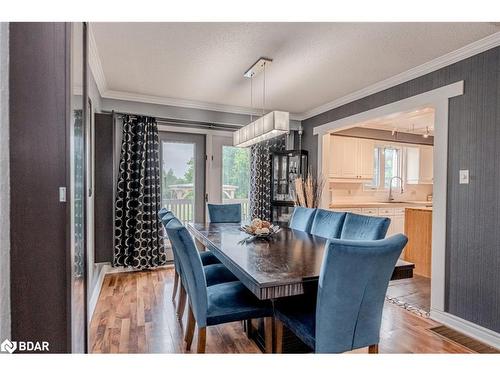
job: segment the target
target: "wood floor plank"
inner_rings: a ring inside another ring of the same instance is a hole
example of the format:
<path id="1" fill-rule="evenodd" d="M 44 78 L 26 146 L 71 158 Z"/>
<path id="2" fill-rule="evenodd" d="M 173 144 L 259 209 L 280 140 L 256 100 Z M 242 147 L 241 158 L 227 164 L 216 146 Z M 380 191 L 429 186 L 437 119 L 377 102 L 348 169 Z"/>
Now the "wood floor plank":
<path id="1" fill-rule="evenodd" d="M 110 274 L 106 275 L 103 284 L 90 326 L 90 351 L 94 353 L 185 353 L 184 332 L 186 325 L 186 314 L 180 323 L 175 316 L 177 300 L 171 301 L 174 274 L 172 268 L 163 268 L 158 270 Z M 391 303 L 385 303 L 381 329 L 380 353 L 471 353 L 468 349 L 443 338 L 428 329 L 440 325 L 429 319 L 422 318 Z M 256 344 L 247 337 L 240 322 L 236 322 L 207 328 L 206 353 L 261 353 Z M 193 339 L 192 352 L 196 351 L 197 332 Z M 366 353 L 368 349 L 359 349 L 355 353 Z"/>

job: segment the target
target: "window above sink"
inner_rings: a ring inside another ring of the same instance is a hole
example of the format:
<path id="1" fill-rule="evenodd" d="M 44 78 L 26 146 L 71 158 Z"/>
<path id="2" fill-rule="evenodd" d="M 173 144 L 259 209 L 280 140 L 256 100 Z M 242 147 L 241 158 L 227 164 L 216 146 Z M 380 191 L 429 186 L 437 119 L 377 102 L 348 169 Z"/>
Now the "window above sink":
<path id="1" fill-rule="evenodd" d="M 393 177 L 399 177 L 403 178 L 403 147 L 388 145 L 375 145 L 374 150 L 374 163 L 373 170 L 374 168 L 373 179 L 364 185 L 365 188 L 371 190 L 389 190 L 391 181 L 394 188 L 400 187 L 400 181 L 396 180 L 397 179 L 392 180 Z"/>

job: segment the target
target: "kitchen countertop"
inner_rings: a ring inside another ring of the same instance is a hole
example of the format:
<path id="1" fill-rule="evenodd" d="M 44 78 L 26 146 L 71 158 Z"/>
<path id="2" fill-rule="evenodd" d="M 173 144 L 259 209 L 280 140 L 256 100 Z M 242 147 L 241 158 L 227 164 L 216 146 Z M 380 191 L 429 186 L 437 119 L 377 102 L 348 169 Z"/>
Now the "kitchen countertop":
<path id="1" fill-rule="evenodd" d="M 434 209 L 431 207 L 405 207 L 412 210 L 428 211 L 432 211 Z"/>
<path id="2" fill-rule="evenodd" d="M 374 202 L 367 201 L 365 202 L 337 202 L 329 204 L 329 208 L 335 209 L 336 208 L 367 208 L 390 207 L 396 207 L 423 208 L 427 208 L 432 210 L 432 202 L 426 201 L 402 201 L 390 202 L 386 201 L 382 202 Z"/>

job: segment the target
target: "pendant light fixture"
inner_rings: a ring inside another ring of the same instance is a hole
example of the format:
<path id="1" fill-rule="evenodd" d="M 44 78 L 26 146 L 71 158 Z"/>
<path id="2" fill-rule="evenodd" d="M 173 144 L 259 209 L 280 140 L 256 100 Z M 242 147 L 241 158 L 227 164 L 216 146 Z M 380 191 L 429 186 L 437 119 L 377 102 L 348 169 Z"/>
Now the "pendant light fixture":
<path id="1" fill-rule="evenodd" d="M 251 106 L 253 106 L 253 77 L 257 74 L 263 71 L 262 116 L 253 122 L 251 117 L 251 122 L 247 125 L 238 130 L 233 133 L 233 145 L 239 147 L 247 147 L 265 140 L 273 138 L 290 132 L 289 116 L 289 112 L 277 111 L 273 111 L 265 114 L 266 74 L 266 67 L 273 61 L 268 58 L 262 57 L 244 73 L 244 77 L 251 79 Z"/>

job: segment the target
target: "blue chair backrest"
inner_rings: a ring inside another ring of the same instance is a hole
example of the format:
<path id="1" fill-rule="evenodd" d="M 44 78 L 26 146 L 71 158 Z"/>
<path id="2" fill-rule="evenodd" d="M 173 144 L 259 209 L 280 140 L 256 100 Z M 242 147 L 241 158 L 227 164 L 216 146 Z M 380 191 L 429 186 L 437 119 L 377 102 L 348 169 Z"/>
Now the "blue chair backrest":
<path id="1" fill-rule="evenodd" d="M 209 219 L 211 223 L 237 223 L 241 222 L 241 204 L 208 204 Z"/>
<path id="2" fill-rule="evenodd" d="M 311 208 L 307 208 L 299 206 L 296 206 L 292 214 L 289 225 L 289 228 L 306 232 L 309 232 L 316 212 L 316 209 Z"/>
<path id="3" fill-rule="evenodd" d="M 166 225 L 173 219 L 176 218 L 172 211 L 162 208 L 158 213 L 158 215 L 165 229 L 166 229 Z M 176 254 L 176 250 L 173 244 L 171 242 L 173 255 L 174 265 L 176 270 L 182 277 L 182 272 L 180 263 Z"/>
<path id="4" fill-rule="evenodd" d="M 352 240 L 377 240 L 384 239 L 390 224 L 390 218 L 361 215 L 352 213 L 347 213 L 340 237 L 341 239 Z"/>
<path id="5" fill-rule="evenodd" d="M 379 343 L 379 336 L 383 307 L 388 284 L 398 258 L 407 242 L 407 237 L 399 233 L 387 239 L 374 241 L 355 241 L 334 239 L 327 242 L 319 280 L 316 317 L 316 353 L 339 353 Z"/>
<path id="6" fill-rule="evenodd" d="M 171 241 L 177 252 L 181 265 L 187 290 L 195 318 L 199 327 L 205 327 L 208 307 L 207 296 L 207 287 L 206 280 L 201 259 L 198 251 L 191 236 L 187 230 L 178 219 L 174 218 L 166 225 L 166 230 Z"/>
<path id="7" fill-rule="evenodd" d="M 320 209 L 318 208 L 313 220 L 310 232 L 311 234 L 331 239 L 340 238 L 340 236 L 346 215 L 346 212 L 337 212 L 326 210 Z"/>
<path id="8" fill-rule="evenodd" d="M 172 211 L 163 208 L 158 212 L 158 216 L 164 225 L 168 224 L 168 223 L 171 219 L 175 218 L 175 216 Z"/>
<path id="9" fill-rule="evenodd" d="M 161 220 L 164 215 L 169 212 L 172 212 L 170 211 L 163 207 L 164 208 L 161 208 L 158 212 L 158 216 L 160 220 Z"/>

